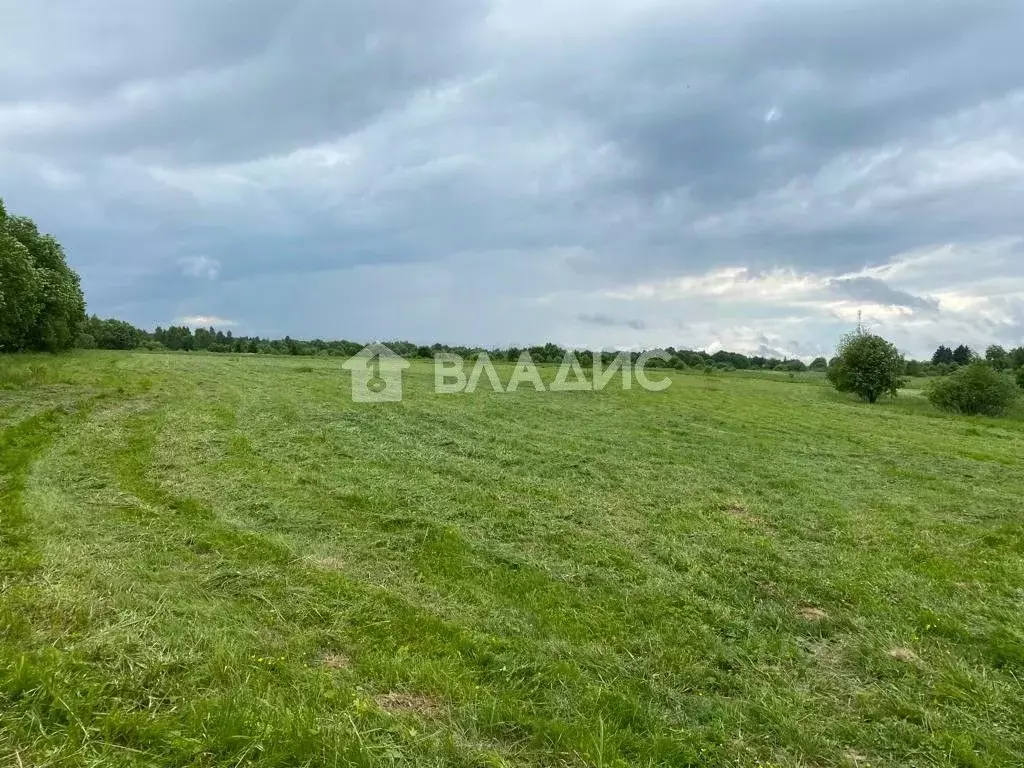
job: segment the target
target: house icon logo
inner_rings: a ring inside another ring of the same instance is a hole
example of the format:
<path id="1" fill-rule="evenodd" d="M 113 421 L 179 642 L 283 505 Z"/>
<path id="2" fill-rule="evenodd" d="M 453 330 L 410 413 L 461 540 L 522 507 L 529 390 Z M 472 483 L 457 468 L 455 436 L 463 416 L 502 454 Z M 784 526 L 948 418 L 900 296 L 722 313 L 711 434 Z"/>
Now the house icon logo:
<path id="1" fill-rule="evenodd" d="M 353 401 L 365 403 L 388 402 L 398 402 L 402 400 L 402 372 L 412 364 L 383 344 L 374 343 L 369 345 L 347 360 L 342 367 L 351 372 L 351 392 Z"/>

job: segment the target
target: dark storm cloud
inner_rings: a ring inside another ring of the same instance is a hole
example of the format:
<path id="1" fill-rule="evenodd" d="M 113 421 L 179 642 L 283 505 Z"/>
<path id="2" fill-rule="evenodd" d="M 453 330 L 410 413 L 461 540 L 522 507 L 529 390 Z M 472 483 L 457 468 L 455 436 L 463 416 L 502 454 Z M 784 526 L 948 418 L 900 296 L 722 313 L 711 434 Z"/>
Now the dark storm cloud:
<path id="1" fill-rule="evenodd" d="M 1017 55 L 1024 8 L 1020 3 L 771 0 L 730 4 L 644 0 L 455 0 L 339 3 L 326 0 L 180 0 L 55 2 L 8 4 L 0 34 L 0 192 L 12 208 L 33 214 L 64 240 L 98 311 L 150 305 L 164 314 L 199 299 L 217 301 L 208 284 L 243 283 L 263 275 L 300 278 L 375 265 L 408 265 L 389 279 L 411 281 L 421 266 L 475 259 L 479 289 L 528 298 L 528 288 L 505 289 L 506 275 L 533 254 L 560 254 L 558 285 L 537 285 L 535 295 L 602 281 L 617 286 L 737 266 L 831 276 L 834 298 L 895 306 L 941 318 L 947 305 L 915 288 L 855 274 L 911 250 L 949 243 L 969 244 L 1022 236 L 1017 202 L 1024 191 L 1024 59 Z M 599 322 L 620 315 L 574 308 L 558 321 L 595 330 L 653 333 L 658 325 L 634 313 L 625 326 Z M 978 322 L 998 325 L 1020 314 L 1017 296 L 1006 296 L 1004 314 Z M 278 310 L 256 295 L 250 304 L 272 314 Z M 316 335 L 320 317 L 293 331 Z M 409 316 L 407 326 L 420 331 L 425 321 Z M 959 296 L 951 306 L 976 306 Z"/>
<path id="2" fill-rule="evenodd" d="M 479 6 L 466 0 L 440 0 L 436 2 L 340 3 L 318 0 L 290 3 L 262 0 L 221 4 L 191 0 L 185 3 L 113 3 L 108 15 L 75 2 L 57 14 L 59 33 L 40 28 L 40 37 L 71 44 L 68 66 L 55 65 L 22 68 L 9 51 L 13 66 L 0 86 L 0 92 L 43 101 L 55 114 L 43 127 L 26 122 L 9 137 L 27 150 L 57 154 L 136 154 L 166 162 L 227 162 L 286 151 L 357 130 L 379 112 L 399 105 L 414 92 L 460 72 L 465 63 L 469 26 L 478 20 Z M 94 43 L 111 47 L 96 54 Z"/>
<path id="3" fill-rule="evenodd" d="M 535 95 L 537 82 L 553 82 L 552 103 L 581 108 L 644 161 L 644 173 L 636 180 L 653 191 L 696 184 L 703 197 L 728 200 L 814 169 L 830 154 L 906 138 L 909 132 L 925 130 L 931 120 L 1006 94 L 1021 87 L 1024 65 L 1010 54 L 1024 22 L 1024 9 L 1010 2 L 906 4 L 882 2 L 824 3 L 797 0 L 739 6 L 736 12 L 687 13 L 686 6 L 667 4 L 620 36 L 597 56 L 592 46 L 584 44 L 559 79 L 544 78 L 551 61 L 561 63 L 559 54 L 541 54 L 523 91 Z M 764 117 L 775 108 L 779 119 L 766 125 Z M 767 152 L 774 144 L 782 156 Z"/>

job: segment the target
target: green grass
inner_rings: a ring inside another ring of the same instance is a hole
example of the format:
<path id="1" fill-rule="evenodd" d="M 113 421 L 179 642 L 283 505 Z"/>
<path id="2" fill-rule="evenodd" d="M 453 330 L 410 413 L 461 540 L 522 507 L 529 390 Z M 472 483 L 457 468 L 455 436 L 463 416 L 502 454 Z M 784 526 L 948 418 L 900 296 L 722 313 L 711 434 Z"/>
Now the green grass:
<path id="1" fill-rule="evenodd" d="M 812 377 L 677 374 L 667 392 L 544 393 L 433 395 L 431 368 L 418 362 L 407 376 L 404 403 L 353 405 L 339 360 L 199 355 L 91 353 L 58 358 L 6 357 L 0 380 L 0 765 L 25 766 L 557 766 L 1010 766 L 1024 764 L 1024 421 L 945 417 L 914 396 L 871 407 L 836 394 Z"/>

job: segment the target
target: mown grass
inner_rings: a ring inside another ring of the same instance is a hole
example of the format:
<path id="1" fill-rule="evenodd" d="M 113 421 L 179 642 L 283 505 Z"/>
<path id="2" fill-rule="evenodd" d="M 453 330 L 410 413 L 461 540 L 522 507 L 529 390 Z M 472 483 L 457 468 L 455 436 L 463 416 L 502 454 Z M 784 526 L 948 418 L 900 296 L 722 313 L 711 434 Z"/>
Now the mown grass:
<path id="1" fill-rule="evenodd" d="M 677 374 L 667 392 L 542 393 L 434 395 L 430 366 L 413 366 L 402 404 L 354 405 L 339 360 L 186 355 L 91 353 L 59 358 L 5 358 L 0 410 L 0 765 L 221 766 L 445 765 L 987 766 L 1024 764 L 1024 534 L 1022 528 L 1024 421 L 944 417 L 913 397 L 872 408 L 836 394 L 813 379 Z"/>

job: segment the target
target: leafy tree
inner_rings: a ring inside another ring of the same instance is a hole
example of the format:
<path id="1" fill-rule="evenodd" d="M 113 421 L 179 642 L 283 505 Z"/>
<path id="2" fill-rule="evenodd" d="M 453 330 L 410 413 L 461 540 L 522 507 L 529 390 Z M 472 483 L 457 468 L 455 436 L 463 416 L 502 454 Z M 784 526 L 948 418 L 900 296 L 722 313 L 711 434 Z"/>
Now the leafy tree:
<path id="1" fill-rule="evenodd" d="M 1024 366 L 1021 367 L 1016 370 L 1016 383 L 1020 388 L 1024 389 Z"/>
<path id="2" fill-rule="evenodd" d="M 844 337 L 839 346 L 836 358 L 828 368 L 828 378 L 839 392 L 851 392 L 874 404 L 882 395 L 888 394 L 895 397 L 901 384 L 900 377 L 905 362 L 896 347 L 882 337 L 861 331 L 856 331 Z"/>
<path id="3" fill-rule="evenodd" d="M 157 328 L 153 335 L 155 340 L 161 342 L 165 348 L 173 351 L 184 350 L 188 351 L 195 348 L 195 339 L 190 329 L 184 326 L 172 326 L 166 329 Z"/>
<path id="4" fill-rule="evenodd" d="M 90 350 L 99 348 L 97 342 L 94 336 L 87 332 L 83 332 L 78 335 L 75 342 L 75 347 L 78 349 Z"/>
<path id="5" fill-rule="evenodd" d="M 995 416 L 1003 414 L 1017 397 L 1016 389 L 1010 379 L 996 371 L 988 362 L 976 361 L 964 367 L 944 378 L 935 380 L 929 388 L 927 396 L 932 404 L 943 410 L 970 415 L 990 415 Z"/>
<path id="6" fill-rule="evenodd" d="M 7 231 L 5 212 L 0 202 L 0 350 L 19 350 L 24 348 L 34 322 L 42 307 L 40 277 L 28 250 L 14 235 Z"/>
<path id="7" fill-rule="evenodd" d="M 828 366 L 828 362 L 826 358 L 822 357 L 818 357 L 809 365 L 809 370 L 817 372 L 822 372 L 827 371 Z"/>
<path id="8" fill-rule="evenodd" d="M 63 250 L 54 238 L 40 233 L 30 218 L 9 215 L 0 200 L 0 350 L 35 350 L 58 351 L 71 348 L 85 318 L 85 306 L 78 275 L 67 266 Z"/>
<path id="9" fill-rule="evenodd" d="M 953 351 L 953 361 L 961 366 L 968 365 L 976 359 L 974 352 L 970 348 L 965 345 L 960 345 Z"/>
<path id="10" fill-rule="evenodd" d="M 1024 367 L 1024 347 L 1016 347 L 1008 353 L 1009 363 L 1010 367 L 1015 370 Z"/>
<path id="11" fill-rule="evenodd" d="M 719 350 L 710 357 L 715 364 L 729 365 L 738 370 L 745 370 L 751 368 L 751 360 L 746 356 L 738 353 L 734 353 L 723 350 Z"/>
<path id="12" fill-rule="evenodd" d="M 999 345 L 991 345 L 986 349 L 985 358 L 996 370 L 1001 371 L 1009 367 L 1010 361 L 1009 355 L 1005 349 Z"/>
<path id="13" fill-rule="evenodd" d="M 87 337 L 92 339 L 95 346 L 101 349 L 128 350 L 138 348 L 147 334 L 126 322 L 114 319 L 108 319 L 102 320 L 96 316 L 92 316 L 85 323 L 77 345 L 81 348 L 89 348 Z"/>
<path id="14" fill-rule="evenodd" d="M 955 362 L 953 349 L 944 345 L 940 345 L 934 354 L 931 362 L 935 365 L 948 364 Z"/>

